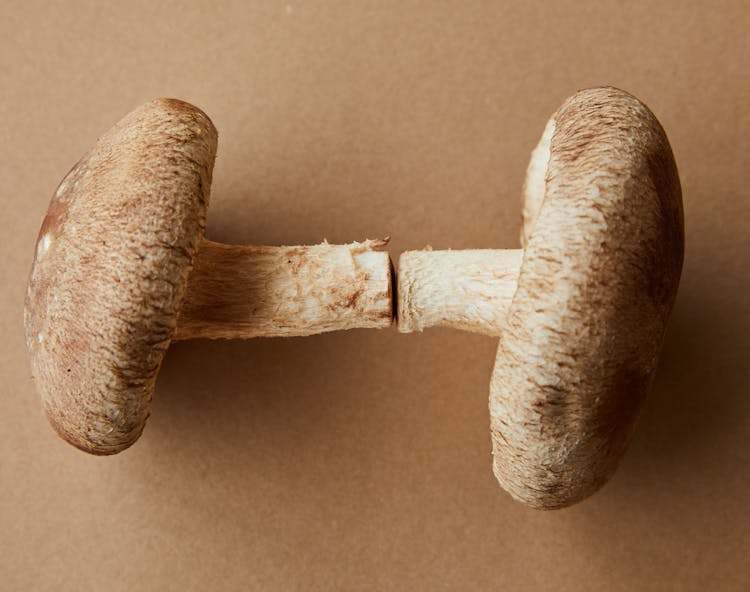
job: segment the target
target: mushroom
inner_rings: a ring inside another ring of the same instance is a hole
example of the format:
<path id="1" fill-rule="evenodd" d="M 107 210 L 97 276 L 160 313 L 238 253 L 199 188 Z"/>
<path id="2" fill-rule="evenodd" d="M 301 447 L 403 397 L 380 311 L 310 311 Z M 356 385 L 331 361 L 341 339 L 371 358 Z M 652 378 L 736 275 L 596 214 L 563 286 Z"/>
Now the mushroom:
<path id="1" fill-rule="evenodd" d="M 654 374 L 669 315 L 675 298 L 683 261 L 684 237 L 681 192 L 677 169 L 665 132 L 649 109 L 630 94 L 612 87 L 583 90 L 566 100 L 549 121 L 530 162 L 524 192 L 522 250 L 413 251 L 401 254 L 398 272 L 398 320 L 400 332 L 421 331 L 424 327 L 443 325 L 500 337 L 491 383 L 489 403 L 495 474 L 501 486 L 517 499 L 533 507 L 547 509 L 568 506 L 595 492 L 613 473 L 631 437 L 635 421 Z"/>
<path id="2" fill-rule="evenodd" d="M 376 251 L 386 241 L 368 241 L 346 245 L 267 247 L 224 245 L 203 238 L 218 133 L 209 118 L 197 108 L 179 100 L 158 99 L 135 110 L 106 132 L 60 183 L 39 233 L 25 300 L 24 325 L 32 371 L 50 424 L 65 440 L 84 451 L 100 455 L 117 453 L 134 443 L 143 431 L 160 365 L 170 342 L 175 339 L 305 335 L 358 327 L 385 328 L 392 323 L 391 266 L 388 253 Z"/>

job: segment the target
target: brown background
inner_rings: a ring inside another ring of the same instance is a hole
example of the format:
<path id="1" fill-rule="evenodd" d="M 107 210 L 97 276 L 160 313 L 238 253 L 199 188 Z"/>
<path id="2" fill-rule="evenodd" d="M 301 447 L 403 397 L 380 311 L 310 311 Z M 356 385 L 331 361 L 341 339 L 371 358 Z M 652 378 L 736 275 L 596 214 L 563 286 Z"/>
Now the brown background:
<path id="1" fill-rule="evenodd" d="M 750 149 L 749 12 L 746 2 L 425 2 L 288 1 L 173 3 L 140 2 L 4 3 L 0 11 L 0 173 L 3 204 L 0 369 L 0 588 L 10 590 L 315 590 L 749 589 L 750 583 L 750 263 L 748 167 Z M 655 385 L 622 469 L 598 495 L 571 509 L 548 513 L 525 509 L 500 491 L 492 474 L 486 397 L 496 340 L 443 329 L 405 337 L 392 330 L 330 334 L 303 339 L 180 343 L 169 352 L 159 379 L 152 417 L 140 442 L 116 458 L 91 458 L 57 440 L 43 418 L 27 365 L 22 336 L 22 300 L 38 227 L 56 184 L 99 134 L 139 103 L 160 95 L 183 98 L 207 110 L 221 132 L 208 234 L 214 240 L 264 244 L 293 244 L 393 236 L 390 253 L 421 247 L 516 247 L 519 227 L 519 197 L 528 157 L 553 109 L 578 88 L 604 84 L 625 87 L 650 105 L 669 133 L 683 182 L 688 242 L 683 280 Z"/>

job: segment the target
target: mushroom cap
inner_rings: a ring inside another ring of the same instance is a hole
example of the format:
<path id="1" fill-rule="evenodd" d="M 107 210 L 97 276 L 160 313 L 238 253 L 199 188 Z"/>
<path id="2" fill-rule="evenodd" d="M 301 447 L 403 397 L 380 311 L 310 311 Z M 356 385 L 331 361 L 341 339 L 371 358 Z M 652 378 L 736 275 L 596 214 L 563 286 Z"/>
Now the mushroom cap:
<path id="1" fill-rule="evenodd" d="M 175 328 L 176 320 L 195 252 L 203 235 L 218 134 L 209 118 L 197 108 L 179 100 L 158 99 L 137 108 L 104 134 L 61 182 L 51 201 L 37 239 L 36 252 L 27 287 L 24 316 L 27 349 L 34 377 L 50 424 L 65 440 L 88 453 L 113 454 L 131 445 L 140 435 L 147 419 L 157 373 Z"/>
<path id="2" fill-rule="evenodd" d="M 515 498 L 537 508 L 556 508 L 573 504 L 594 492 L 612 475 L 630 439 L 638 413 L 651 382 L 680 277 L 684 245 L 683 215 L 679 177 L 666 135 L 652 112 L 634 97 L 616 88 L 597 88 L 579 92 L 567 100 L 553 116 L 533 156 L 526 183 L 524 236 L 527 244 L 517 287 L 500 341 L 491 384 L 490 407 L 495 475 L 502 486 Z"/>

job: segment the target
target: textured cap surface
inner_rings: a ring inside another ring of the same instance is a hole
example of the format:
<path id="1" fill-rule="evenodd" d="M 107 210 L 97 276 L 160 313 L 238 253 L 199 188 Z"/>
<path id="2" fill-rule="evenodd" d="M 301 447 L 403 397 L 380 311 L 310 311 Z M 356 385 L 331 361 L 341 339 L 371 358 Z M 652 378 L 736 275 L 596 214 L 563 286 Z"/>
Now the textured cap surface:
<path id="1" fill-rule="evenodd" d="M 683 258 L 683 213 L 678 175 L 666 134 L 650 110 L 631 95 L 611 87 L 581 91 L 566 101 L 553 117 L 533 157 L 548 158 L 540 183 L 538 163 L 530 165 L 525 210 L 527 246 L 517 287 L 500 342 L 491 384 L 490 410 L 495 473 L 501 485 L 519 500 L 541 509 L 569 505 L 596 491 L 612 474 L 628 442 L 642 402 L 653 377 L 667 321 L 676 294 Z"/>
<path id="2" fill-rule="evenodd" d="M 71 444 L 93 454 L 110 454 L 126 448 L 138 438 L 146 421 L 157 372 L 175 329 L 176 319 L 195 251 L 203 233 L 218 134 L 208 117 L 200 110 L 179 100 L 157 99 L 133 111 L 100 138 L 94 147 L 75 165 L 56 190 L 39 233 L 35 257 L 28 284 L 25 305 L 26 341 L 33 373 L 47 415 L 54 429 Z"/>

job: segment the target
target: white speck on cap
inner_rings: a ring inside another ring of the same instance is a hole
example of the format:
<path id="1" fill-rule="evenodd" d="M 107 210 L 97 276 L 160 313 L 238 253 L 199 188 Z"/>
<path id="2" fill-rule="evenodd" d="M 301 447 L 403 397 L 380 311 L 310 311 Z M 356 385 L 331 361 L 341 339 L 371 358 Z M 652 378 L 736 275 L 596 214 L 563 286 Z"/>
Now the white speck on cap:
<path id="1" fill-rule="evenodd" d="M 52 241 L 52 237 L 48 234 L 46 234 L 38 241 L 37 248 L 37 259 L 41 258 L 47 251 Z"/>

